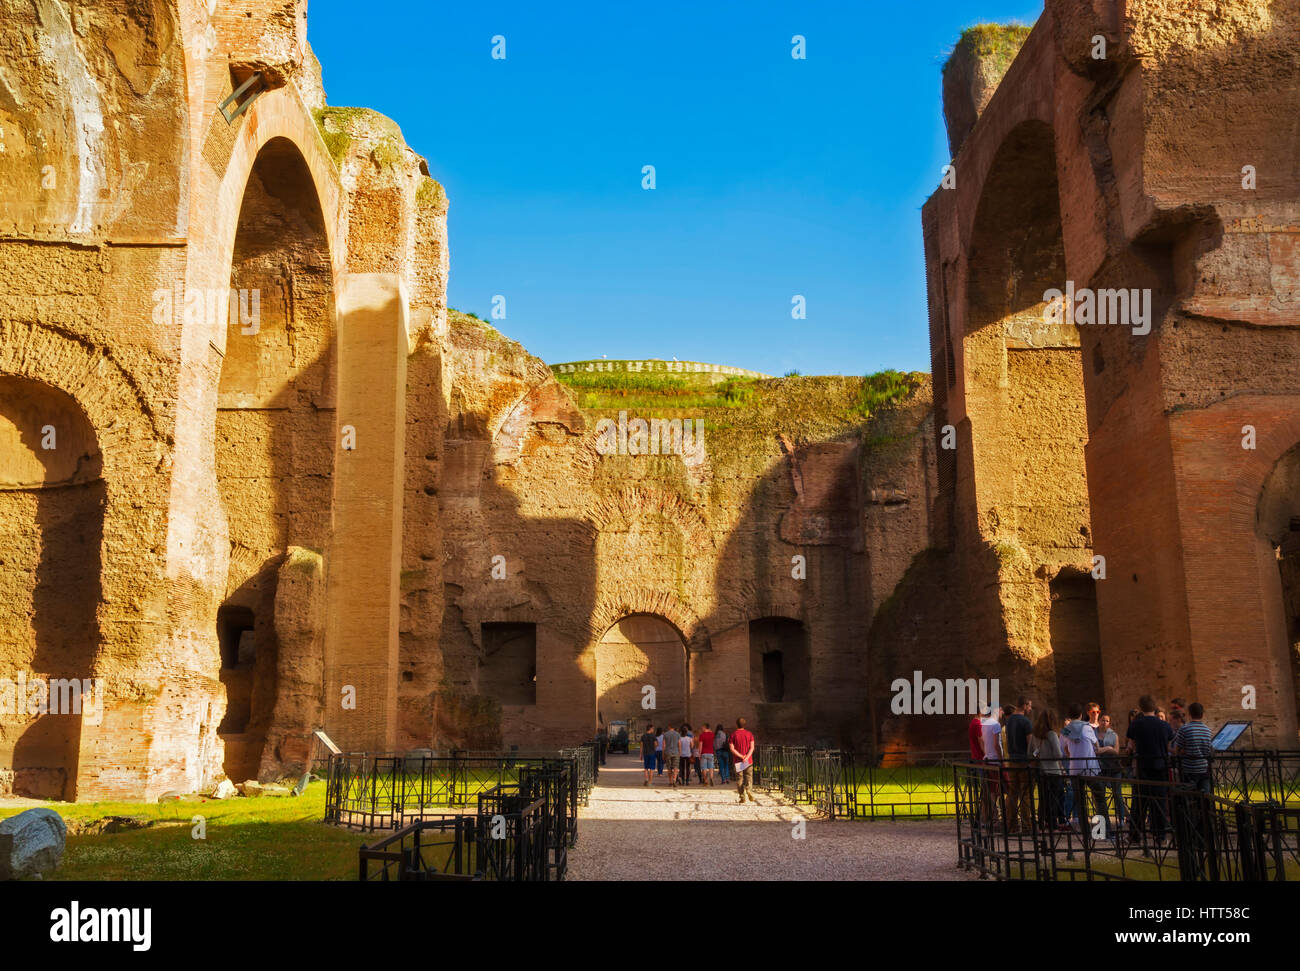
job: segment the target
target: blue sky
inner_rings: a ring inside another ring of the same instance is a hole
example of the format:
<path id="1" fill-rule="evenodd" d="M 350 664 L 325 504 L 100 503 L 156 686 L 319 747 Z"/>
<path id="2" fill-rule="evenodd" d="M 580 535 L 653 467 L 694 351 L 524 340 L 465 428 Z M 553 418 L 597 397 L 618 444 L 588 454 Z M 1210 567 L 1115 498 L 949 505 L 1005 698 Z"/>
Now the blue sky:
<path id="1" fill-rule="evenodd" d="M 1012 0 L 935 0 L 924 5 L 869 2 L 718 2 L 428 3 L 417 0 L 312 0 L 308 35 L 321 61 L 330 105 L 370 107 L 392 117 L 451 198 L 449 306 L 489 317 L 494 294 L 506 297 L 506 318 L 493 324 L 550 363 L 587 358 L 675 358 L 737 365 L 775 374 L 863 374 L 887 368 L 929 370 L 920 210 L 948 160 L 940 100 L 940 69 L 962 28 L 984 21 L 1034 22 L 1042 4 Z M 793 35 L 806 36 L 807 60 L 790 58 Z M 806 297 L 807 319 L 791 319 L 791 299 Z M 491 59 L 492 36 L 506 38 L 506 59 Z M 641 188 L 643 165 L 655 165 L 656 189 Z"/>

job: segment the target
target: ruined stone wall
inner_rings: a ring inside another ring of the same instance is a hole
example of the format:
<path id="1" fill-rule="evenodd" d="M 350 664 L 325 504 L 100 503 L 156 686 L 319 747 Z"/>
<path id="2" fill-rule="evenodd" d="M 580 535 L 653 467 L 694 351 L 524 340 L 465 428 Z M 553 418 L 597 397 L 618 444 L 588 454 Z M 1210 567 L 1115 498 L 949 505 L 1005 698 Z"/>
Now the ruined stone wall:
<path id="1" fill-rule="evenodd" d="M 184 320 L 154 294 L 170 290 L 182 274 L 188 203 L 185 75 L 181 24 L 171 4 L 7 3 L 0 12 L 0 55 L 7 66 L 0 106 L 5 151 L 0 169 L 0 329 L 5 335 L 0 375 L 32 383 L 28 392 L 9 399 L 5 415 L 31 447 L 46 424 L 66 433 L 54 448 L 102 458 L 100 470 L 74 492 L 98 492 L 97 498 L 59 499 L 29 481 L 10 485 L 7 495 L 19 506 L 5 521 L 5 582 L 16 604 L 30 603 L 34 612 L 4 622 L 4 676 L 103 678 L 103 716 L 57 727 L 60 716 L 20 717 L 4 727 L 13 756 L 1 765 L 18 790 L 73 797 L 91 793 L 138 796 L 164 778 L 200 772 L 213 737 L 219 688 L 211 668 L 171 637 L 172 602 L 185 594 L 186 582 L 169 574 L 165 557 L 169 476 L 175 445 L 177 360 Z M 175 738 L 160 709 L 168 705 L 185 720 L 187 753 L 161 751 Z M 68 597 L 70 628 L 58 635 L 50 623 L 50 596 Z M 53 737 L 66 757 L 55 767 L 41 751 Z M 30 548 L 34 562 L 9 554 L 19 546 Z M 147 751 L 139 740 L 156 737 L 160 751 Z M 55 507 L 68 501 L 86 503 L 78 512 Z M 23 775 L 28 768 L 41 776 L 33 787 Z"/>
<path id="2" fill-rule="evenodd" d="M 300 1 L 9 4 L 0 9 L 0 49 L 7 69 L 1 90 L 0 311 L 3 430 L 0 579 L 13 609 L 0 619 L 6 645 L 0 675 L 97 676 L 104 680 L 104 711 L 75 725 L 52 716 L 0 720 L 0 786 L 72 798 L 151 798 L 163 790 L 203 788 L 224 773 L 268 776 L 300 768 L 311 756 L 310 731 L 327 723 L 346 741 L 358 719 L 368 748 L 395 744 L 397 612 L 406 354 L 414 333 L 431 333 L 445 320 L 445 196 L 392 124 L 360 116 L 341 140 L 312 115 L 325 107 L 319 66 L 306 43 L 306 4 Z M 352 427 L 368 465 L 339 465 L 345 427 Z M 323 690 L 330 678 L 360 696 L 351 716 Z M 230 314 L 230 288 L 261 298 L 251 317 Z M 222 116 L 217 105 L 257 74 L 250 90 Z M 391 645 L 374 657 L 350 624 Z M 33 446 L 53 423 L 58 447 Z M 391 552 L 372 544 L 376 531 L 392 535 Z M 354 614 L 330 612 L 338 601 L 362 604 Z M 48 608 L 52 597 L 68 605 L 56 621 Z M 70 481 L 68 458 L 82 460 Z"/>
<path id="3" fill-rule="evenodd" d="M 1257 524 L 1260 493 L 1273 464 L 1296 442 L 1292 383 L 1295 316 L 1292 304 L 1300 163 L 1283 132 L 1297 111 L 1296 4 L 1134 2 L 1122 5 L 1053 0 L 954 159 L 958 186 L 935 193 L 924 215 L 934 360 L 956 370 L 936 423 L 957 426 L 958 447 L 949 468 L 940 460 L 941 493 L 951 496 L 957 559 L 977 548 L 972 528 L 995 543 L 983 498 L 972 507 L 965 497 L 1027 488 L 1037 499 L 1038 560 L 1053 580 L 1046 642 L 1054 642 L 1058 619 L 1086 616 L 1084 572 L 1093 553 L 1105 558 L 1105 577 L 1094 584 L 1105 703 L 1122 712 L 1142 693 L 1201 698 L 1214 721 L 1253 717 L 1258 737 L 1291 745 L 1296 733 L 1292 654 L 1276 545 Z M 1000 280 L 1024 289 L 1025 321 L 1040 317 L 1044 277 L 1084 290 L 1119 288 L 1150 294 L 1150 330 L 1085 322 L 1048 357 L 1014 348 L 1010 326 L 1004 376 L 965 333 L 988 329 L 987 294 L 1013 293 Z M 996 570 L 1006 630 L 991 626 L 975 651 L 995 657 L 1007 643 L 1014 654 L 1043 626 L 1024 623 L 1025 574 Z M 999 426 L 1050 460 L 1038 470 L 984 462 L 988 426 Z M 1041 173 L 1049 173 L 1057 205 L 1023 213 L 1023 231 L 996 224 L 1022 207 Z M 1071 371 L 1067 386 L 1040 372 L 1017 383 L 1012 361 L 1050 361 Z M 1004 409 L 1014 386 L 1063 389 L 1056 400 Z M 1054 235 L 1062 249 L 1049 268 L 1015 240 Z M 1086 441 L 1086 494 L 1071 458 L 1068 477 L 1049 459 Z M 1027 164 L 1025 133 L 1048 131 L 1051 161 Z M 956 580 L 974 590 L 990 580 L 961 565 Z M 1069 672 L 1083 671 L 1078 652 L 1088 650 L 1074 631 Z M 1258 708 L 1242 711 L 1242 689 L 1249 684 L 1259 692 Z M 1042 671 L 1033 688 L 1077 677 Z M 1106 56 L 1095 57 L 1098 36 L 1106 39 Z M 991 226 L 993 247 L 980 243 Z"/>
<path id="4" fill-rule="evenodd" d="M 668 398 L 622 409 L 604 398 L 578 408 L 584 392 L 560 385 L 544 364 L 479 320 L 454 315 L 442 360 L 451 380 L 447 400 L 413 387 L 422 421 L 445 420 L 445 434 L 425 433 L 433 451 L 407 449 L 407 512 L 436 464 L 437 521 L 427 527 L 408 519 L 403 584 L 401 712 L 404 744 L 441 746 L 549 746 L 587 739 L 603 720 L 730 722 L 744 714 L 768 739 L 855 741 L 864 728 L 867 630 L 874 598 L 884 598 L 926 538 L 934 458 L 925 437 L 929 400 L 924 388 L 914 391 L 904 418 L 877 430 L 864 451 L 865 417 L 854 413 L 863 380 L 850 378 L 789 379 L 746 385 L 751 399 L 733 406 L 674 407 Z M 597 442 L 601 419 L 617 420 L 620 409 L 644 417 L 701 418 L 705 423 L 703 454 L 674 455 L 601 454 Z M 513 705 L 493 696 L 492 627 L 535 625 L 535 702 Z M 780 650 L 787 670 L 774 682 L 771 658 L 765 690 L 762 655 Z M 412 355 L 413 365 L 436 377 L 433 345 Z M 441 536 L 442 591 L 427 549 Z M 655 709 L 639 706 L 645 685 L 655 688 Z M 871 526 L 864 524 L 864 503 L 871 504 Z"/>

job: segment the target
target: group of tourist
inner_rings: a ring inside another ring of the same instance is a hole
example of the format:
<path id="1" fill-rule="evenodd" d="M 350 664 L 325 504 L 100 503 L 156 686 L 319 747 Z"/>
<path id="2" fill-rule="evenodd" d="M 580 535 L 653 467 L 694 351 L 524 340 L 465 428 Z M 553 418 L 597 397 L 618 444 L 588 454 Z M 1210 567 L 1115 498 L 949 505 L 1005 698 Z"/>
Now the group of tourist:
<path id="1" fill-rule="evenodd" d="M 1203 705 L 1174 698 L 1168 713 L 1146 694 L 1129 713 L 1123 745 L 1109 715 L 1096 703 L 1070 705 L 1062 722 L 1051 708 L 1034 711 L 1032 701 L 1021 696 L 1010 709 L 986 709 L 969 723 L 968 736 L 971 759 L 997 768 L 983 788 L 984 810 L 993 815 L 1002 804 L 1008 831 L 1014 834 L 1031 828 L 1030 765 L 1037 768 L 1038 826 L 1043 829 L 1073 829 L 1080 824 L 1084 808 L 1076 804 L 1076 792 L 1083 791 L 1092 808 L 1088 818 L 1115 816 L 1117 840 L 1127 827 L 1130 840 L 1141 841 L 1145 833 L 1160 843 L 1169 827 L 1165 790 L 1154 783 L 1177 782 L 1205 793 L 1212 793 L 1212 732 L 1204 720 Z M 1124 798 L 1123 779 L 1134 778 L 1132 813 Z M 1080 776 L 1083 789 L 1071 781 Z"/>
<path id="2" fill-rule="evenodd" d="M 696 732 L 687 722 L 678 728 L 649 726 L 640 738 L 645 787 L 651 786 L 656 775 L 661 776 L 667 773 L 670 786 L 690 785 L 692 771 L 699 784 L 707 786 L 726 785 L 735 774 L 740 801 L 756 801 L 753 796 L 753 766 L 756 744 L 753 734 L 746 727 L 746 718 L 736 719 L 736 727 L 728 734 L 721 722 L 711 729 L 707 723 Z"/>

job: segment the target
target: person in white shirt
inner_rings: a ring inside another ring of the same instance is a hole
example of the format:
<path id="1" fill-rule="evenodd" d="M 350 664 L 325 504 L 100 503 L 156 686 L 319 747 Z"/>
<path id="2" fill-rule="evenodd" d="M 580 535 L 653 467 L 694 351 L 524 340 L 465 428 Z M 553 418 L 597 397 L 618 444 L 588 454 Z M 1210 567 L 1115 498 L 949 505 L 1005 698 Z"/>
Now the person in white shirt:
<path id="1" fill-rule="evenodd" d="M 980 730 L 985 763 L 988 764 L 983 800 L 983 808 L 989 826 L 995 826 L 1000 815 L 999 808 L 1001 801 L 1001 781 L 1000 776 L 1001 752 L 1000 737 L 1002 729 L 1001 721 L 1002 709 L 1000 707 L 993 709 L 985 708 L 981 710 Z"/>
<path id="2" fill-rule="evenodd" d="M 1000 741 L 1002 708 L 994 709 L 981 720 L 981 730 L 983 742 L 985 760 L 991 762 L 1000 762 L 1002 758 Z"/>
<path id="3" fill-rule="evenodd" d="M 689 784 L 692 761 L 692 752 L 693 736 L 689 725 L 685 724 L 682 728 L 679 743 L 679 748 L 682 767 L 682 784 Z"/>

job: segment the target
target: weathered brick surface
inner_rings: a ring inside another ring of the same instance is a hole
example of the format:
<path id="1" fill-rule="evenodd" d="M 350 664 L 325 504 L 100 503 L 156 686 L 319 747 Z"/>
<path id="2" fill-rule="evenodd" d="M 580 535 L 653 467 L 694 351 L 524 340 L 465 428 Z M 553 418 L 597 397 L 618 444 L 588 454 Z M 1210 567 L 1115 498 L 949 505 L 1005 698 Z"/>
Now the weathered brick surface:
<path id="1" fill-rule="evenodd" d="M 1095 585 L 1106 704 L 1123 714 L 1141 693 L 1200 698 L 1214 723 L 1240 716 L 1256 720 L 1256 740 L 1289 745 L 1296 741 L 1296 671 L 1283 603 L 1288 600 L 1270 538 L 1260 536 L 1256 520 L 1265 478 L 1297 440 L 1294 286 L 1300 173 L 1277 131 L 1280 116 L 1297 108 L 1293 50 L 1300 19 L 1292 5 L 1143 2 L 1125 6 L 1052 0 L 955 159 L 959 187 L 935 193 L 924 213 L 933 360 L 954 375 L 938 400 L 937 426 L 952 424 L 960 431 L 951 473 L 940 461 L 940 501 L 951 509 L 956 547 L 941 575 L 972 591 L 993 578 L 973 567 L 980 543 L 998 546 L 1010 520 L 1039 538 L 1026 546 L 1031 576 L 1050 576 L 1058 567 L 1086 568 L 1093 552 L 1105 557 L 1106 577 Z M 1151 333 L 1139 336 L 1126 326 L 1077 327 L 1081 375 L 1038 420 L 1014 402 L 1023 386 L 1038 400 L 1052 383 L 1007 365 L 1061 352 L 1011 349 L 1019 326 L 990 306 L 990 296 L 1035 315 L 1044 277 L 1050 286 L 1148 288 L 1152 295 Z M 1005 563 L 994 586 L 1007 626 L 987 625 L 967 652 L 993 661 L 1006 650 L 1040 666 L 1051 661 L 1052 630 L 1034 644 L 1033 626 L 1021 626 L 1034 585 Z M 1051 150 L 1027 168 L 1023 132 L 1049 132 Z M 1017 219 L 1037 185 L 1051 186 L 1050 202 Z M 1242 685 L 1258 688 L 1258 708 L 1242 714 Z M 1096 35 L 1107 38 L 1108 56 L 1096 61 L 1088 52 Z M 1241 447 L 1245 425 L 1257 428 L 1260 442 L 1252 451 Z M 1058 459 L 1085 444 L 1086 464 L 1070 459 L 1068 475 Z M 1269 176 L 1243 189 L 1243 164 Z M 1040 244 L 1056 236 L 1057 257 L 1045 265 Z M 983 228 L 1013 218 L 996 230 L 992 249 L 981 242 Z M 1199 86 L 1215 93 L 1192 103 L 1186 92 Z M 997 449 L 1007 437 L 1020 438 L 1010 457 Z M 997 497 L 1009 489 L 1021 499 L 1005 508 Z M 1017 474 L 1014 454 L 1035 458 Z M 1019 183 L 1018 194 L 1004 193 L 1008 177 Z"/>

